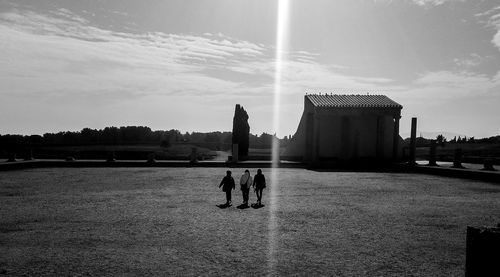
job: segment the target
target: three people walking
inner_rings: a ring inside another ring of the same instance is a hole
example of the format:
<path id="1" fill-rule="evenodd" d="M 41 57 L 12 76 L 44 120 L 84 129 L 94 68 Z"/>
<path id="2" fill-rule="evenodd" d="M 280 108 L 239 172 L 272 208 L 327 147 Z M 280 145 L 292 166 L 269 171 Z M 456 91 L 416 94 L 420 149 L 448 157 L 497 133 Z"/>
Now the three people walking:
<path id="1" fill-rule="evenodd" d="M 238 208 L 248 208 L 248 204 L 249 198 L 250 187 L 253 187 L 257 197 L 257 203 L 251 205 L 255 208 L 262 207 L 262 195 L 263 191 L 266 186 L 266 181 L 261 169 L 258 169 L 256 175 L 252 178 L 249 170 L 245 170 L 240 179 L 240 188 L 242 192 L 243 202 Z M 231 191 L 235 189 L 235 181 L 231 175 L 231 171 L 228 170 L 225 177 L 222 180 L 218 188 L 222 187 L 222 191 L 226 193 L 226 204 L 223 206 L 227 207 L 231 205 Z"/>

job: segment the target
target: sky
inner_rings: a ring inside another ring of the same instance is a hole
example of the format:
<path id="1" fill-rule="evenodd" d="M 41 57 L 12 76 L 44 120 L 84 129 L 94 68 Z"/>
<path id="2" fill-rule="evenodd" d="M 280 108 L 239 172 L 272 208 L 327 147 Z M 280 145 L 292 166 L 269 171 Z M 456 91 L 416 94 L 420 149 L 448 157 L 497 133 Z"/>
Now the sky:
<path id="1" fill-rule="evenodd" d="M 290 0 L 288 16 L 280 102 L 280 123 L 277 130 L 272 127 L 278 5 L 276 0 L 54 0 L 10 1 L 0 0 L 0 134 L 38 134 L 88 128 L 99 129 L 109 126 L 147 125 L 154 130 L 178 129 L 182 132 L 231 131 L 235 104 L 240 104 L 248 111 L 251 134 L 276 133 L 279 137 L 294 134 L 301 118 L 305 93 L 361 94 L 383 94 L 403 105 L 400 133 L 409 133 L 411 117 L 417 117 L 419 132 L 451 132 L 479 138 L 500 135 L 500 2 L 483 0 Z"/>

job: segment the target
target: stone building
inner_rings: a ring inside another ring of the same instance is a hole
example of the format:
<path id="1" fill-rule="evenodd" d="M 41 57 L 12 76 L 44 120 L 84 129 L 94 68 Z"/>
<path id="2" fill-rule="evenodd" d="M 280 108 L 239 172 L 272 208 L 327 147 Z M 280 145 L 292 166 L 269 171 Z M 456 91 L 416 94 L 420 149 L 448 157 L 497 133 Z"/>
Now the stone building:
<path id="1" fill-rule="evenodd" d="M 318 163 L 330 161 L 381 160 L 387 160 L 396 159 L 401 155 L 402 139 L 399 135 L 399 124 L 402 106 L 384 95 L 339 95 L 311 94 L 304 97 L 304 110 L 298 128 L 283 155 L 312 163 Z"/>

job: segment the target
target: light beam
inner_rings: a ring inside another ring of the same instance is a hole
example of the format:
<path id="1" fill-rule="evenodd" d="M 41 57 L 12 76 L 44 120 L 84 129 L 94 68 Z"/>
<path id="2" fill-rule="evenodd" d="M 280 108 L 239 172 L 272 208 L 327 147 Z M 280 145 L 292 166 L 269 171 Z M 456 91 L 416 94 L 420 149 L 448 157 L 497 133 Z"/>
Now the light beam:
<path id="1" fill-rule="evenodd" d="M 273 111 L 273 129 L 275 134 L 278 134 L 280 125 L 280 104 L 283 85 L 283 74 L 286 61 L 288 31 L 289 21 L 289 0 L 278 0 L 276 35 L 275 69 L 274 84 Z M 270 201 L 269 206 L 269 224 L 268 229 L 269 233 L 268 254 L 268 267 L 269 275 L 276 275 L 277 255 L 276 257 L 277 240 L 276 236 L 277 228 L 276 212 L 278 204 L 277 197 L 278 185 L 278 172 L 280 148 L 278 139 L 273 138 L 272 145 L 272 164 L 269 191 L 269 197 Z"/>

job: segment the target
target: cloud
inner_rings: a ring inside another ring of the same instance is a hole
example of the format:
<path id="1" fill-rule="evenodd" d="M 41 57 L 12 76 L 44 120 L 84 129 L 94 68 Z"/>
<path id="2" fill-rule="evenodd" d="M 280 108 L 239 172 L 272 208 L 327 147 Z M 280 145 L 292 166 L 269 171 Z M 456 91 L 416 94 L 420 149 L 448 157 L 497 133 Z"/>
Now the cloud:
<path id="1" fill-rule="evenodd" d="M 475 14 L 475 17 L 479 18 L 481 23 L 485 21 L 481 21 L 481 18 L 487 17 L 486 24 L 486 26 L 492 27 L 497 30 L 491 41 L 494 46 L 496 46 L 500 51 L 500 6 L 498 6 L 484 12 Z"/>
<path id="2" fill-rule="evenodd" d="M 406 0 L 408 1 L 419 6 L 427 7 L 432 6 L 438 6 L 442 5 L 446 3 L 460 2 L 464 2 L 467 0 Z M 395 0 L 372 0 L 376 3 L 390 4 L 394 2 L 398 2 L 399 0 L 393 1 Z"/>
<path id="3" fill-rule="evenodd" d="M 413 2 L 414 3 L 420 6 L 429 6 L 429 5 L 433 6 L 437 6 L 442 5 L 446 3 L 460 2 L 464 2 L 466 0 L 412 0 Z"/>
<path id="4" fill-rule="evenodd" d="M 31 116 L 26 121 L 41 127 L 50 122 L 60 130 L 66 129 L 58 120 L 64 116 L 68 126 L 97 127 L 135 123 L 157 127 L 197 130 L 208 128 L 215 130 L 229 130 L 221 123 L 226 112 L 231 113 L 236 102 L 253 111 L 253 132 L 271 131 L 271 125 L 274 73 L 275 68 L 274 47 L 238 39 L 215 33 L 197 34 L 169 34 L 160 32 L 134 33 L 112 31 L 93 26 L 90 21 L 62 8 L 45 14 L 28 11 L 13 10 L 0 14 L 0 52 L 0 94 L 2 98 L 0 109 L 4 115 L 18 113 L 25 108 Z M 300 115 L 304 93 L 384 93 L 405 105 L 405 109 L 419 113 L 427 108 L 430 98 L 441 104 L 451 99 L 473 97 L 484 99 L 484 95 L 493 93 L 499 88 L 500 76 L 490 77 L 469 72 L 467 66 L 473 67 L 481 59 L 473 55 L 454 61 L 463 66 L 463 72 L 441 71 L 425 72 L 412 82 L 402 85 L 385 76 L 357 76 L 349 66 L 334 64 L 322 64 L 320 54 L 305 51 L 286 52 L 287 59 L 283 63 L 283 87 L 282 103 L 284 119 Z M 281 125 L 280 135 L 292 133 L 298 121 L 288 120 Z M 1 128 L 11 128 L 21 122 L 2 115 L 0 121 Z M 106 125 L 90 125 L 105 121 Z M 69 116 L 65 113 L 76 111 L 74 115 Z"/>
<path id="5" fill-rule="evenodd" d="M 481 64 L 485 59 L 485 58 L 476 53 L 473 53 L 468 56 L 469 57 L 461 58 L 456 58 L 453 60 L 457 67 L 462 68 L 472 68 L 477 66 Z"/>
<path id="6" fill-rule="evenodd" d="M 198 72 L 222 63 L 240 63 L 258 56 L 262 56 L 265 49 L 260 46 L 246 41 L 211 38 L 189 35 L 154 33 L 140 34 L 120 33 L 93 27 L 84 19 L 73 15 L 67 10 L 59 10 L 49 15 L 45 15 L 32 12 L 12 12 L 0 14 L 0 32 L 4 40 L 0 47 L 3 54 L 1 75 L 5 81 L 0 84 L 2 91 L 10 93 L 40 93 L 56 91 L 66 91 L 66 93 L 77 93 L 94 90 L 101 91 L 128 91 L 137 90 L 136 95 L 172 91 L 177 93 L 183 89 L 187 93 L 198 90 L 208 93 L 238 88 L 239 83 L 204 76 Z"/>
<path id="7" fill-rule="evenodd" d="M 23 112 L 14 108 L 24 102 L 27 114 L 39 114 L 27 120 L 38 126 L 56 125 L 63 112 L 68 120 L 67 126 L 81 126 L 87 122 L 97 122 L 115 119 L 124 124 L 142 118 L 148 122 L 152 119 L 142 117 L 150 113 L 137 114 L 130 111 L 134 106 L 138 108 L 155 107 L 162 116 L 170 119 L 168 128 L 195 129 L 194 125 L 186 125 L 178 119 L 188 117 L 193 110 L 213 110 L 213 114 L 203 114 L 213 122 L 218 122 L 220 111 L 209 107 L 231 105 L 243 100 L 249 107 L 264 113 L 271 112 L 275 64 L 274 47 L 228 37 L 222 34 L 168 34 L 159 32 L 139 33 L 117 32 L 96 27 L 87 19 L 74 14 L 70 10 L 60 9 L 43 14 L 27 10 L 14 9 L 0 14 L 0 32 L 2 39 L 0 46 L 0 93 L 2 97 L 0 108 L 4 113 Z M 390 79 L 354 76 L 342 73 L 347 67 L 339 65 L 323 65 L 318 62 L 319 55 L 305 51 L 287 52 L 288 59 L 284 64 L 286 95 L 285 101 L 297 100 L 293 110 L 300 110 L 302 96 L 306 91 L 329 90 L 344 88 L 373 89 L 379 84 L 389 84 Z M 0 121 L 3 128 L 13 128 L 22 123 L 3 117 Z M 266 126 L 268 116 L 263 116 L 257 125 L 261 126 L 258 130 L 270 130 L 271 126 Z M 78 111 L 78 115 L 66 116 L 67 111 Z M 124 113 L 122 118 L 114 116 L 115 112 Z M 226 129 L 214 125 L 213 129 Z"/>

